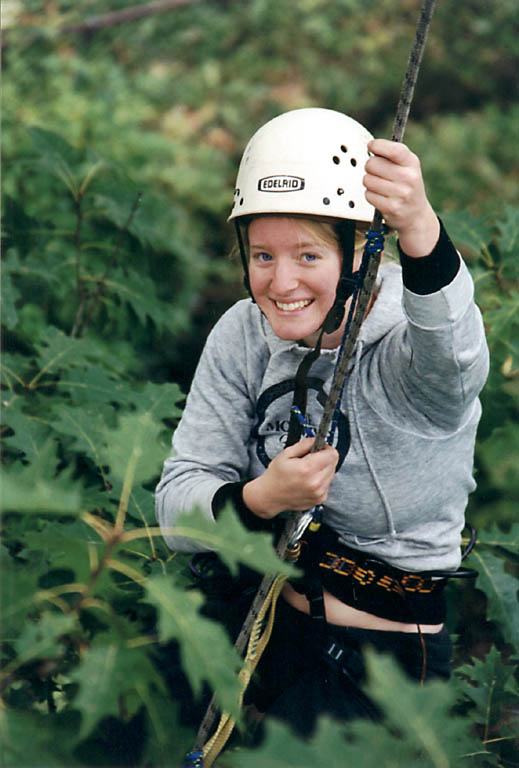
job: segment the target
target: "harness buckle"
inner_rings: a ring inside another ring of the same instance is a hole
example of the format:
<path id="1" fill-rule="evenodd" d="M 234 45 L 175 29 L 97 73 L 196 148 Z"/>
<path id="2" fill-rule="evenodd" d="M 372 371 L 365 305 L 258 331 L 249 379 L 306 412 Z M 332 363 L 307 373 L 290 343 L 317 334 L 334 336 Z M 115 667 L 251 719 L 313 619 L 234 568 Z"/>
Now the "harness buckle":
<path id="1" fill-rule="evenodd" d="M 333 641 L 327 650 L 327 655 L 331 657 L 337 663 L 344 653 L 344 650 Z"/>

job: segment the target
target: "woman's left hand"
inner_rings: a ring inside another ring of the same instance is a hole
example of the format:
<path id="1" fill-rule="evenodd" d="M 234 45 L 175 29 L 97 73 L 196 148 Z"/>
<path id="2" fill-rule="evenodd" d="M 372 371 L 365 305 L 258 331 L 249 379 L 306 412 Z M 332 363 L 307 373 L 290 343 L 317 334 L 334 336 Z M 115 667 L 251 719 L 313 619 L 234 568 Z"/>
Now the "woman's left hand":
<path id="1" fill-rule="evenodd" d="M 374 139 L 368 145 L 368 150 L 374 154 L 367 162 L 365 167 L 366 173 L 363 180 L 366 189 L 365 198 L 381 212 L 387 225 L 397 230 L 401 249 L 410 257 L 420 257 L 428 255 L 434 248 L 438 240 L 440 229 L 439 221 L 426 196 L 419 158 L 404 144 L 383 139 Z"/>

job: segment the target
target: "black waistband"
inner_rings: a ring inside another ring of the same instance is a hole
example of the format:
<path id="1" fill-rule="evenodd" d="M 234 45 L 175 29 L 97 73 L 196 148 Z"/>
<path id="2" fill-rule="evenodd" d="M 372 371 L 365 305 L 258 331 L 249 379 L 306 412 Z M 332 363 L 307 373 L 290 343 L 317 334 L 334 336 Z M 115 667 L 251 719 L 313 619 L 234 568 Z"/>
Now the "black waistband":
<path id="1" fill-rule="evenodd" d="M 422 573 L 404 571 L 388 564 L 368 554 L 349 547 L 340 542 L 336 533 L 323 524 L 319 531 L 306 534 L 302 544 L 301 556 L 297 564 L 305 570 L 305 577 L 293 587 L 302 592 L 309 592 L 310 584 L 317 576 L 325 590 L 346 604 L 383 618 L 406 623 L 437 624 L 445 620 L 445 598 L 443 592 L 447 580 Z"/>

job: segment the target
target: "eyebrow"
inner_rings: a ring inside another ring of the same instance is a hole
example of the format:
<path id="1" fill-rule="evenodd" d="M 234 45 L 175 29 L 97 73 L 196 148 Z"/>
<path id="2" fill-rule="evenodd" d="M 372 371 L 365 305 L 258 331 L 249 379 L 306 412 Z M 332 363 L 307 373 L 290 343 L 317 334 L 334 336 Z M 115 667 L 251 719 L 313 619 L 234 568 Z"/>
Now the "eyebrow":
<path id="1" fill-rule="evenodd" d="M 321 247 L 317 241 L 311 241 L 309 242 L 296 243 L 293 247 L 300 248 L 312 248 Z M 249 243 L 249 248 L 262 248 L 268 250 L 273 246 L 268 246 L 261 243 Z"/>

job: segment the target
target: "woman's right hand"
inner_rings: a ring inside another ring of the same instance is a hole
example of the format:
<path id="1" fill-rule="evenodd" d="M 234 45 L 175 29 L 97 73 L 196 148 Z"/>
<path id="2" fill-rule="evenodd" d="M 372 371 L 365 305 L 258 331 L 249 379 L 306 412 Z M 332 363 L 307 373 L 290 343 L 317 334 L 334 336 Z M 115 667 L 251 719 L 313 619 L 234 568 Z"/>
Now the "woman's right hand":
<path id="1" fill-rule="evenodd" d="M 314 438 L 306 438 L 295 444 L 286 448 L 273 459 L 263 474 L 243 486 L 243 500 L 247 507 L 258 516 L 267 519 L 275 517 L 281 512 L 287 510 L 302 511 L 324 503 L 327 499 L 329 487 L 334 475 L 339 456 L 337 451 L 329 445 L 311 454 Z"/>

